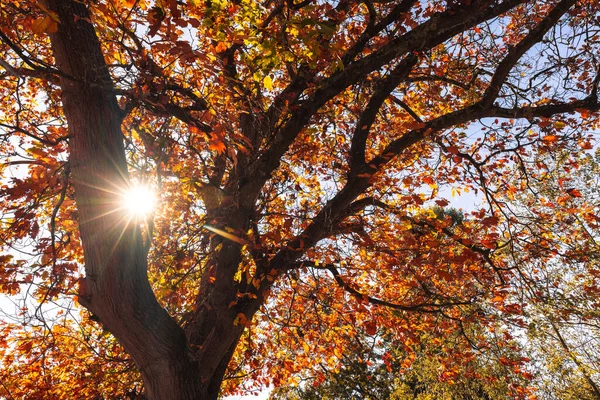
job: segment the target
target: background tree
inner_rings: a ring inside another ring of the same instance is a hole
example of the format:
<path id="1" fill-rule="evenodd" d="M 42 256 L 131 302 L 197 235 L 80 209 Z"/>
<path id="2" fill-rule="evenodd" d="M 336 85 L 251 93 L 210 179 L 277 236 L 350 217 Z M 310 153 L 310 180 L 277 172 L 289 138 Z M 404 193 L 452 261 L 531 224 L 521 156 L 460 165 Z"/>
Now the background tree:
<path id="1" fill-rule="evenodd" d="M 515 303 L 523 304 L 524 331 L 515 330 L 537 363 L 536 385 L 545 398 L 558 399 L 600 399 L 599 378 L 600 366 L 597 342 L 598 334 L 598 257 L 599 253 L 598 196 L 598 150 L 577 155 L 562 151 L 558 155 L 540 154 L 538 161 L 542 167 L 539 176 L 532 175 L 527 189 L 512 196 L 511 205 L 506 211 L 519 218 L 513 218 L 514 223 L 506 226 L 510 239 L 506 254 L 515 276 L 510 295 Z M 518 236 L 521 240 L 512 240 Z"/>
<path id="2" fill-rule="evenodd" d="M 516 383 L 527 386 L 527 378 L 511 365 L 504 365 L 498 360 L 521 359 L 520 353 L 514 342 L 509 346 L 481 351 L 471 348 L 464 352 L 471 355 L 458 357 L 451 362 L 443 356 L 450 349 L 460 354 L 459 346 L 464 343 L 461 332 L 452 336 L 441 338 L 421 332 L 419 345 L 407 349 L 404 343 L 395 341 L 393 337 L 383 334 L 373 336 L 357 334 L 351 341 L 352 345 L 343 356 L 339 368 L 331 369 L 319 364 L 315 369 L 325 371 L 325 380 L 319 384 L 314 371 L 304 371 L 296 385 L 279 387 L 271 393 L 271 399 L 322 399 L 326 400 L 343 399 L 392 399 L 396 400 L 419 399 L 506 399 L 513 398 L 510 386 Z"/>
<path id="3" fill-rule="evenodd" d="M 64 0 L 25 1 L 9 0 L 0 5 L 2 141 L 2 262 L 0 286 L 6 293 L 25 297 L 4 329 L 1 386 L 7 396 L 71 398 L 75 387 L 85 395 L 113 396 L 142 383 L 147 399 L 217 398 L 219 391 L 243 390 L 246 384 L 281 383 L 300 370 L 322 362 L 335 368 L 355 331 L 375 334 L 379 328 L 410 345 L 424 330 L 445 337 L 472 324 L 487 326 L 498 314 L 519 324 L 519 309 L 508 295 L 515 274 L 499 255 L 523 236 L 504 238 L 503 223 L 513 223 L 500 194 L 520 192 L 543 167 L 535 160 L 538 154 L 578 153 L 592 147 L 588 131 L 598 124 L 598 3 L 584 0 L 532 1 L 521 0 L 356 2 L 284 1 L 132 1 L 84 2 Z M 471 213 L 460 226 L 421 209 L 448 205 L 447 190 L 484 192 L 487 205 Z M 155 215 L 136 215 L 121 205 L 126 192 L 137 183 L 149 183 L 161 197 Z M 516 384 L 513 397 L 526 396 L 529 391 Z M 490 337 L 478 335 L 474 343 L 483 347 Z M 447 351 L 448 359 L 468 354 Z M 87 354 L 105 361 L 85 362 Z M 77 313 L 79 303 L 91 314 Z M 535 243 L 525 249 L 535 255 Z"/>

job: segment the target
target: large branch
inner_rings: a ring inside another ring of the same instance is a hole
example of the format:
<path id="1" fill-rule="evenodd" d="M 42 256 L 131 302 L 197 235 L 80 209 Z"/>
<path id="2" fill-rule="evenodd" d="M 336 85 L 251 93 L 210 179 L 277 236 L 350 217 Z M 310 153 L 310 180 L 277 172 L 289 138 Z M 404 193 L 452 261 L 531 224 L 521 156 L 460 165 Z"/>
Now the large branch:
<path id="1" fill-rule="evenodd" d="M 349 48 L 342 57 L 342 61 L 345 66 L 350 64 L 354 60 L 356 56 L 360 54 L 371 39 L 377 35 L 385 29 L 391 24 L 399 20 L 404 14 L 408 13 L 416 2 L 416 0 L 403 0 L 393 8 L 387 15 L 377 22 L 371 17 L 365 30 L 350 49 Z"/>
<path id="2" fill-rule="evenodd" d="M 448 40 L 454 36 L 485 21 L 498 16 L 523 2 L 523 0 L 508 0 L 501 3 L 486 7 L 489 2 L 475 2 L 473 6 L 465 7 L 462 13 L 458 15 L 450 11 L 434 14 L 430 19 L 403 35 L 394 39 L 376 51 L 352 63 L 342 71 L 337 72 L 325 80 L 321 85 L 294 113 L 275 135 L 269 147 L 260 158 L 250 165 L 246 173 L 247 184 L 242 188 L 241 199 L 248 199 L 252 201 L 278 166 L 282 157 L 299 134 L 317 111 L 329 101 L 347 88 L 363 79 L 369 74 L 380 69 L 405 54 L 415 51 L 424 51 L 432 48 Z"/>
<path id="3" fill-rule="evenodd" d="M 491 79 L 489 86 L 483 96 L 482 103 L 485 107 L 491 105 L 497 97 L 510 72 L 521 57 L 545 35 L 571 7 L 578 0 L 562 0 L 556 7 L 552 9 L 546 17 L 521 40 L 515 46 L 511 47 L 506 57 L 500 63 Z"/>
<path id="4" fill-rule="evenodd" d="M 392 92 L 403 80 L 407 78 L 412 68 L 418 62 L 418 58 L 415 54 L 410 54 L 405 58 L 387 76 L 378 83 L 377 88 L 374 92 L 365 108 L 362 112 L 356 125 L 355 131 L 352 137 L 350 152 L 350 175 L 355 175 L 355 172 L 364 166 L 365 160 L 365 149 L 368 135 L 379 111 L 382 105 Z"/>
<path id="5" fill-rule="evenodd" d="M 479 103 L 439 117 L 427 122 L 423 127 L 406 133 L 386 146 L 382 152 L 371 160 L 361 169 L 359 174 L 347 182 L 345 186 L 329 201 L 313 219 L 312 223 L 300 234 L 293 239 L 272 258 L 268 268 L 284 270 L 294 263 L 305 251 L 332 232 L 336 232 L 336 225 L 352 213 L 349 211 L 355 208 L 353 201 L 373 184 L 371 177 L 380 172 L 397 156 L 415 144 L 427 137 L 456 125 L 460 125 L 475 120 L 490 117 L 523 118 L 529 118 L 537 116 L 550 116 L 555 114 L 571 112 L 581 109 L 596 111 L 600 108 L 598 100 L 591 95 L 585 99 L 566 103 L 560 103 L 535 107 L 528 107 L 509 109 L 493 106 L 485 108 Z"/>
<path id="6" fill-rule="evenodd" d="M 443 301 L 426 301 L 410 305 L 391 302 L 367 295 L 354 288 L 353 285 L 346 281 L 341 275 L 337 267 L 333 264 L 318 264 L 314 262 L 306 261 L 301 261 L 292 267 L 297 268 L 305 266 L 310 266 L 317 269 L 326 269 L 331 272 L 337 284 L 350 294 L 355 297 L 360 301 L 365 301 L 371 304 L 385 307 L 397 310 L 404 311 L 428 313 L 436 313 L 443 309 L 455 306 L 472 304 L 473 302 L 464 300 L 443 298 Z"/>

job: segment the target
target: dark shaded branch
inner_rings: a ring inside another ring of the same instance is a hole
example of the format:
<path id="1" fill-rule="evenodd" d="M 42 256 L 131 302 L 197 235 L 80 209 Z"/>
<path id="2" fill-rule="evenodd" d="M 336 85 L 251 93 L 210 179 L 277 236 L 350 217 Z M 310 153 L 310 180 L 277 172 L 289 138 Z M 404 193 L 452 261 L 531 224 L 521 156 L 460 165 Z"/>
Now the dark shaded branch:
<path id="1" fill-rule="evenodd" d="M 596 111 L 600 110 L 600 104 L 595 96 L 589 96 L 583 99 L 570 102 L 563 102 L 532 107 L 506 108 L 495 106 L 490 107 L 488 112 L 492 117 L 515 118 L 525 118 L 529 120 L 534 117 L 552 117 L 552 115 L 576 112 L 579 109 L 591 111 Z"/>
<path id="2" fill-rule="evenodd" d="M 296 110 L 293 115 L 274 137 L 270 146 L 261 157 L 247 168 L 248 184 L 243 189 L 242 198 L 254 199 L 272 173 L 278 166 L 283 155 L 297 136 L 319 109 L 349 86 L 361 80 L 370 73 L 379 69 L 402 55 L 412 51 L 420 51 L 432 48 L 471 27 L 505 12 L 522 2 L 522 0 L 508 0 L 487 8 L 479 2 L 467 8 L 458 16 L 453 13 L 447 12 L 434 14 L 429 20 L 403 35 L 391 41 L 376 51 L 353 63 L 343 70 L 335 73 L 324 81 L 320 88 Z"/>
<path id="3" fill-rule="evenodd" d="M 591 111 L 599 111 L 600 105 L 595 97 L 588 96 L 587 98 L 565 103 L 558 103 L 533 107 L 523 107 L 510 109 L 497 106 L 485 106 L 483 100 L 473 105 L 460 110 L 449 113 L 434 119 L 426 123 L 424 127 L 408 132 L 400 138 L 393 141 L 377 156 L 368 163 L 376 170 L 380 170 L 382 166 L 387 164 L 390 160 L 413 144 L 424 138 L 427 133 L 431 133 L 438 132 L 456 125 L 463 124 L 478 119 L 489 117 L 516 118 L 550 117 L 557 114 L 573 112 L 579 109 L 583 109 Z"/>
<path id="4" fill-rule="evenodd" d="M 8 74 L 20 78 L 31 78 L 42 79 L 57 85 L 59 84 L 59 80 L 58 76 L 50 72 L 37 69 L 33 69 L 21 67 L 14 67 L 4 60 L 0 58 L 0 65 L 6 70 Z"/>
<path id="5" fill-rule="evenodd" d="M 416 2 L 416 0 L 402 0 L 399 4 L 395 6 L 393 10 L 379 22 L 375 23 L 375 14 L 370 10 L 370 17 L 368 26 L 351 48 L 342 56 L 342 61 L 344 65 L 348 65 L 354 60 L 356 56 L 362 52 L 369 41 L 388 26 L 402 17 L 402 15 L 408 12 Z"/>
<path id="6" fill-rule="evenodd" d="M 365 197 L 351 203 L 348 209 L 348 215 L 353 215 L 361 211 L 365 208 L 369 206 L 373 206 L 385 209 L 389 209 L 389 206 L 385 203 L 372 197 Z"/>
<path id="7" fill-rule="evenodd" d="M 32 61 L 32 58 L 26 55 L 23 49 L 13 42 L 0 29 L 0 39 L 12 49 L 22 61 L 34 70 L 40 73 L 45 74 L 56 75 L 65 78 L 72 79 L 74 78 L 64 73 L 57 69 L 53 68 L 39 60 Z M 42 65 L 44 66 L 37 65 L 36 62 Z"/>
<path id="8" fill-rule="evenodd" d="M 434 302 L 426 302 L 410 305 L 406 305 L 385 301 L 362 293 L 354 288 L 342 278 L 336 266 L 332 264 L 322 264 L 310 261 L 300 261 L 294 266 L 297 267 L 308 266 L 319 269 L 326 269 L 331 272 L 337 284 L 360 301 L 366 301 L 371 304 L 403 311 L 430 313 L 436 313 L 445 308 L 461 305 L 468 305 L 472 304 L 472 301 L 450 301 L 442 303 Z"/>
<path id="9" fill-rule="evenodd" d="M 597 100 L 598 96 L 598 87 L 600 83 L 600 68 L 598 68 L 597 72 L 596 70 L 596 75 L 592 83 L 592 85 L 590 93 L 590 97 L 591 97 Z"/>
<path id="10" fill-rule="evenodd" d="M 423 121 L 408 105 L 401 100 L 399 99 L 395 96 L 391 96 L 392 101 L 396 104 L 400 106 L 402 108 L 416 121 L 422 123 Z"/>
<path id="11" fill-rule="evenodd" d="M 509 50 L 507 55 L 500 63 L 491 79 L 489 86 L 483 96 L 482 101 L 482 106 L 488 106 L 492 104 L 497 97 L 510 72 L 519 59 L 547 33 L 554 25 L 569 9 L 572 5 L 576 3 L 576 0 L 563 0 L 534 28 L 517 44 Z"/>
<path id="12" fill-rule="evenodd" d="M 361 113 L 354 133 L 352 137 L 350 152 L 350 175 L 354 175 L 365 163 L 365 148 L 368 136 L 372 126 L 381 107 L 390 94 L 409 74 L 413 66 L 417 64 L 418 60 L 417 56 L 413 54 L 409 54 L 383 79 L 377 84 L 377 88 L 370 98 L 369 102 L 365 108 Z"/>
<path id="13" fill-rule="evenodd" d="M 444 76 L 431 75 L 414 75 L 416 76 L 411 76 L 406 80 L 409 82 L 433 82 L 437 81 L 447 83 L 461 88 L 467 90 L 469 89 L 469 85 L 463 83 L 455 79 Z"/>
<path id="14" fill-rule="evenodd" d="M 55 140 L 50 140 L 37 136 L 26 130 L 17 126 L 8 125 L 0 122 L 0 126 L 13 131 L 14 132 L 18 132 L 28 137 L 38 141 L 45 145 L 51 146 L 55 146 L 69 138 L 67 136 L 59 138 Z"/>
<path id="15" fill-rule="evenodd" d="M 144 100 L 142 104 L 149 110 L 159 115 L 171 116 L 190 126 L 196 127 L 196 128 L 205 133 L 210 137 L 212 130 L 211 126 L 200 121 L 191 114 L 192 108 L 183 107 L 170 103 L 165 104 L 153 102 L 149 100 Z"/>

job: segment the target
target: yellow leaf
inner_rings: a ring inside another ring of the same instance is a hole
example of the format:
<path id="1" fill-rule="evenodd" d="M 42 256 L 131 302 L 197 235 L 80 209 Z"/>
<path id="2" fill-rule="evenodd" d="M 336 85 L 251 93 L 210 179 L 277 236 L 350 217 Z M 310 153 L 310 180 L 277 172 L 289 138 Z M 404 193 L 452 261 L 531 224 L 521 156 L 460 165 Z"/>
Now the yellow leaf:
<path id="1" fill-rule="evenodd" d="M 305 341 L 303 344 L 303 347 L 305 354 L 310 354 L 310 348 Z"/>
<path id="2" fill-rule="evenodd" d="M 47 15 L 47 16 L 35 20 L 32 25 L 32 31 L 37 34 L 48 33 L 55 33 L 58 29 L 58 25 L 51 17 Z"/>
<path id="3" fill-rule="evenodd" d="M 239 324 L 246 326 L 250 323 L 249 322 L 245 315 L 242 313 L 238 313 L 233 323 L 234 326 L 241 325 Z"/>
<path id="4" fill-rule="evenodd" d="M 263 80 L 263 84 L 266 89 L 271 90 L 273 89 L 273 82 L 270 76 L 267 75 Z"/>

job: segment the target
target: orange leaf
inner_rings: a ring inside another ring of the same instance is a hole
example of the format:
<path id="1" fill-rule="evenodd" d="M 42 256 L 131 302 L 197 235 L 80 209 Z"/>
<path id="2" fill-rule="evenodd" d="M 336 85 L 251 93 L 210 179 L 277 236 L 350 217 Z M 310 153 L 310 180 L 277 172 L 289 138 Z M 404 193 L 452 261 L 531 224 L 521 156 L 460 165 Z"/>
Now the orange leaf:
<path id="1" fill-rule="evenodd" d="M 51 17 L 47 15 L 47 16 L 35 20 L 32 25 L 32 31 L 37 34 L 48 33 L 55 33 L 58 29 L 58 25 Z"/>
<path id="2" fill-rule="evenodd" d="M 571 189 L 566 189 L 566 191 L 569 195 L 573 197 L 580 198 L 582 197 L 582 195 L 578 190 L 574 188 L 569 188 Z"/>
<path id="3" fill-rule="evenodd" d="M 219 42 L 215 48 L 215 50 L 217 53 L 221 53 L 226 51 L 227 49 L 227 45 L 223 42 Z"/>
<path id="4" fill-rule="evenodd" d="M 559 137 L 555 135 L 547 135 L 542 138 L 542 140 L 545 142 L 549 144 L 557 142 L 559 139 Z"/>
<path id="5" fill-rule="evenodd" d="M 452 154 L 458 154 L 459 150 L 457 146 L 448 146 L 447 149 L 448 152 Z"/>
<path id="6" fill-rule="evenodd" d="M 226 146 L 222 139 L 221 138 L 217 136 L 213 136 L 209 141 L 209 149 L 215 151 L 219 154 L 221 154 L 226 150 Z"/>
<path id="7" fill-rule="evenodd" d="M 375 335 L 377 332 L 377 325 L 375 321 L 367 321 L 364 326 L 367 334 L 370 335 Z"/>
<path id="8" fill-rule="evenodd" d="M 405 127 L 410 130 L 415 130 L 423 128 L 425 125 L 425 123 L 416 121 L 412 121 L 405 124 Z"/>

